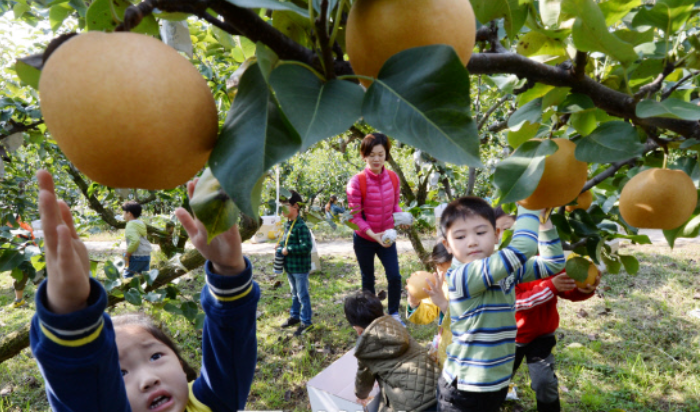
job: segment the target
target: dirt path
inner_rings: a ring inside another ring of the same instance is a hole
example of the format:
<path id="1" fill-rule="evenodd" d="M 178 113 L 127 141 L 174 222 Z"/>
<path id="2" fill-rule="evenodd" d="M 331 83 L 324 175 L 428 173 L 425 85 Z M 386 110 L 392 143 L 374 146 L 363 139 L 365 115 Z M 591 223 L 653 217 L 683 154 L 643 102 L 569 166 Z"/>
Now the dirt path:
<path id="1" fill-rule="evenodd" d="M 317 245 L 320 255 L 334 255 L 338 254 L 347 255 L 354 255 L 353 247 L 351 240 L 342 239 L 333 241 L 319 242 Z M 88 249 L 93 252 L 107 252 L 124 253 L 125 243 L 117 244 L 114 242 L 85 242 Z M 247 242 L 243 244 L 243 250 L 245 254 L 253 255 L 258 254 L 272 254 L 274 250 L 274 245 L 270 243 L 253 244 Z M 666 241 L 661 230 L 651 230 L 643 229 L 638 233 L 648 235 L 653 244 L 660 247 L 669 247 Z M 412 252 L 413 250 L 411 245 L 408 240 L 398 240 L 397 245 L 399 253 Z M 689 244 L 700 244 L 700 237 L 692 239 L 678 239 L 675 244 L 679 246 Z M 428 241 L 424 241 L 424 245 L 428 251 L 432 248 L 432 242 Z"/>

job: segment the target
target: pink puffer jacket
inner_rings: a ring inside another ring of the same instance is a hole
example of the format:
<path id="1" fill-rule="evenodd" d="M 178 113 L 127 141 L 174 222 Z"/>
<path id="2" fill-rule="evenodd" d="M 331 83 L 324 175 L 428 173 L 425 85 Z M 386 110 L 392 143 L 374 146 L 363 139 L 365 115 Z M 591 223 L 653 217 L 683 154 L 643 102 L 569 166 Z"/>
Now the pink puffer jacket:
<path id="1" fill-rule="evenodd" d="M 365 239 L 375 241 L 365 233 L 369 229 L 376 233 L 394 228 L 393 213 L 402 211 L 399 205 L 400 187 L 395 188 L 385 167 L 379 175 L 375 174 L 367 167 L 364 172 L 367 178 L 366 198 L 363 205 L 359 179 L 358 175 L 353 176 L 347 186 L 346 192 L 349 209 L 353 211 L 360 210 L 351 221 L 360 228 L 354 232 Z"/>

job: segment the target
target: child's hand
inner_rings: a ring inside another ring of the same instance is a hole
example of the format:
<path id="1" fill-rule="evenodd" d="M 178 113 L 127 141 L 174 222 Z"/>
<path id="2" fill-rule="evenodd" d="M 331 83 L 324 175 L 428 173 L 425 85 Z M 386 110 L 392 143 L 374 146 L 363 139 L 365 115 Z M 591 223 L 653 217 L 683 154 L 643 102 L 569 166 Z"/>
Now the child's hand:
<path id="1" fill-rule="evenodd" d="M 429 290 L 423 289 L 429 296 L 432 302 L 437 306 L 438 306 L 443 313 L 446 313 L 449 307 L 449 300 L 444 294 L 443 288 L 442 288 L 444 280 L 444 272 L 440 273 L 433 273 L 433 280 L 427 278 L 426 281 L 430 288 Z"/>
<path id="2" fill-rule="evenodd" d="M 57 200 L 51 175 L 46 170 L 38 170 L 37 175 L 39 186 L 39 208 L 44 236 L 47 271 L 47 297 L 48 309 L 57 314 L 68 314 L 85 308 L 90 291 L 89 275 L 90 267 L 87 249 L 76 233 L 69 207 L 65 202 Z"/>
<path id="3" fill-rule="evenodd" d="M 586 294 L 590 294 L 594 292 L 597 288 L 600 283 L 601 279 L 601 275 L 600 272 L 599 272 L 593 285 L 587 285 L 583 288 L 578 288 L 578 290 L 582 293 Z"/>
<path id="4" fill-rule="evenodd" d="M 213 269 L 216 274 L 223 275 L 239 275 L 246 267 L 245 261 L 242 253 L 241 240 L 237 225 L 235 225 L 225 232 L 218 235 L 207 245 L 207 231 L 203 224 L 197 219 L 192 217 L 184 208 L 179 208 L 174 212 L 187 232 L 192 243 L 205 258 L 212 262 Z M 187 183 L 188 194 L 191 198 L 198 180 L 196 179 Z"/>
<path id="5" fill-rule="evenodd" d="M 288 254 L 289 253 L 287 248 L 285 246 L 282 250 L 282 255 L 287 256 Z"/>
<path id="6" fill-rule="evenodd" d="M 420 305 L 421 301 L 421 300 L 414 297 L 410 292 L 408 288 L 408 285 L 406 285 L 405 288 L 407 292 L 407 301 L 413 310 L 414 309 Z"/>
<path id="7" fill-rule="evenodd" d="M 552 282 L 556 289 L 560 292 L 564 292 L 572 290 L 576 288 L 576 285 L 574 280 L 564 273 L 563 274 L 552 277 Z"/>

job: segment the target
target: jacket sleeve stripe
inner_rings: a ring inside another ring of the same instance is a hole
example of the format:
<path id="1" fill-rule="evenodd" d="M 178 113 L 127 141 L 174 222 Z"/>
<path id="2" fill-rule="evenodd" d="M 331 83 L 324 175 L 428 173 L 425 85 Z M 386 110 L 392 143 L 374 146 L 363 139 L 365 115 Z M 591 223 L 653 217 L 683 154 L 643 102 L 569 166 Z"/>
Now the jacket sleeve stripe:
<path id="1" fill-rule="evenodd" d="M 77 347 L 85 345 L 95 340 L 99 336 L 103 329 L 104 324 L 101 322 L 97 329 L 94 332 L 87 336 L 82 338 L 73 340 L 63 339 L 59 337 L 53 333 L 42 323 L 40 324 L 40 328 L 43 334 L 48 338 L 55 343 L 63 346 L 72 347 Z"/>

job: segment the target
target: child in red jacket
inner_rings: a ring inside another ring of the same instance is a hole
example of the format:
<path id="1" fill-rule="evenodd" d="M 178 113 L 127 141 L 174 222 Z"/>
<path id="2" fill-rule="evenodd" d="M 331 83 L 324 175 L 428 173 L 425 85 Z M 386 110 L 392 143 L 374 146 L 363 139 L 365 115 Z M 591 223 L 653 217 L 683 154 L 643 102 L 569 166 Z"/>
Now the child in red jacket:
<path id="1" fill-rule="evenodd" d="M 555 360 L 552 351 L 556 343 L 555 332 L 559 325 L 559 315 L 557 309 L 557 303 L 558 297 L 573 301 L 582 301 L 592 297 L 600 281 L 600 273 L 593 285 L 589 285 L 585 288 L 577 288 L 574 281 L 563 270 L 560 274 L 544 279 L 516 285 L 516 311 L 515 315 L 517 324 L 516 347 L 516 354 L 513 373 L 515 374 L 523 359 L 526 359 L 531 380 L 531 387 L 536 392 L 537 406 L 538 412 L 560 412 L 560 405 L 558 391 L 558 382 L 554 369 Z"/>
<path id="2" fill-rule="evenodd" d="M 558 296 L 571 301 L 582 301 L 591 298 L 600 282 L 600 272 L 595 283 L 584 288 L 577 288 L 575 281 L 563 272 L 548 278 L 516 285 L 516 311 L 515 315 L 517 327 L 516 344 L 516 352 L 513 372 L 513 376 L 525 357 L 531 380 L 531 386 L 536 394 L 538 412 L 560 412 L 560 405 L 558 391 L 558 380 L 554 371 L 554 358 L 552 350 L 556 344 L 554 333 L 559 325 L 559 315 L 557 309 Z M 497 228 L 509 229 L 515 221 L 515 217 L 505 213 L 499 206 L 495 211 Z"/>

